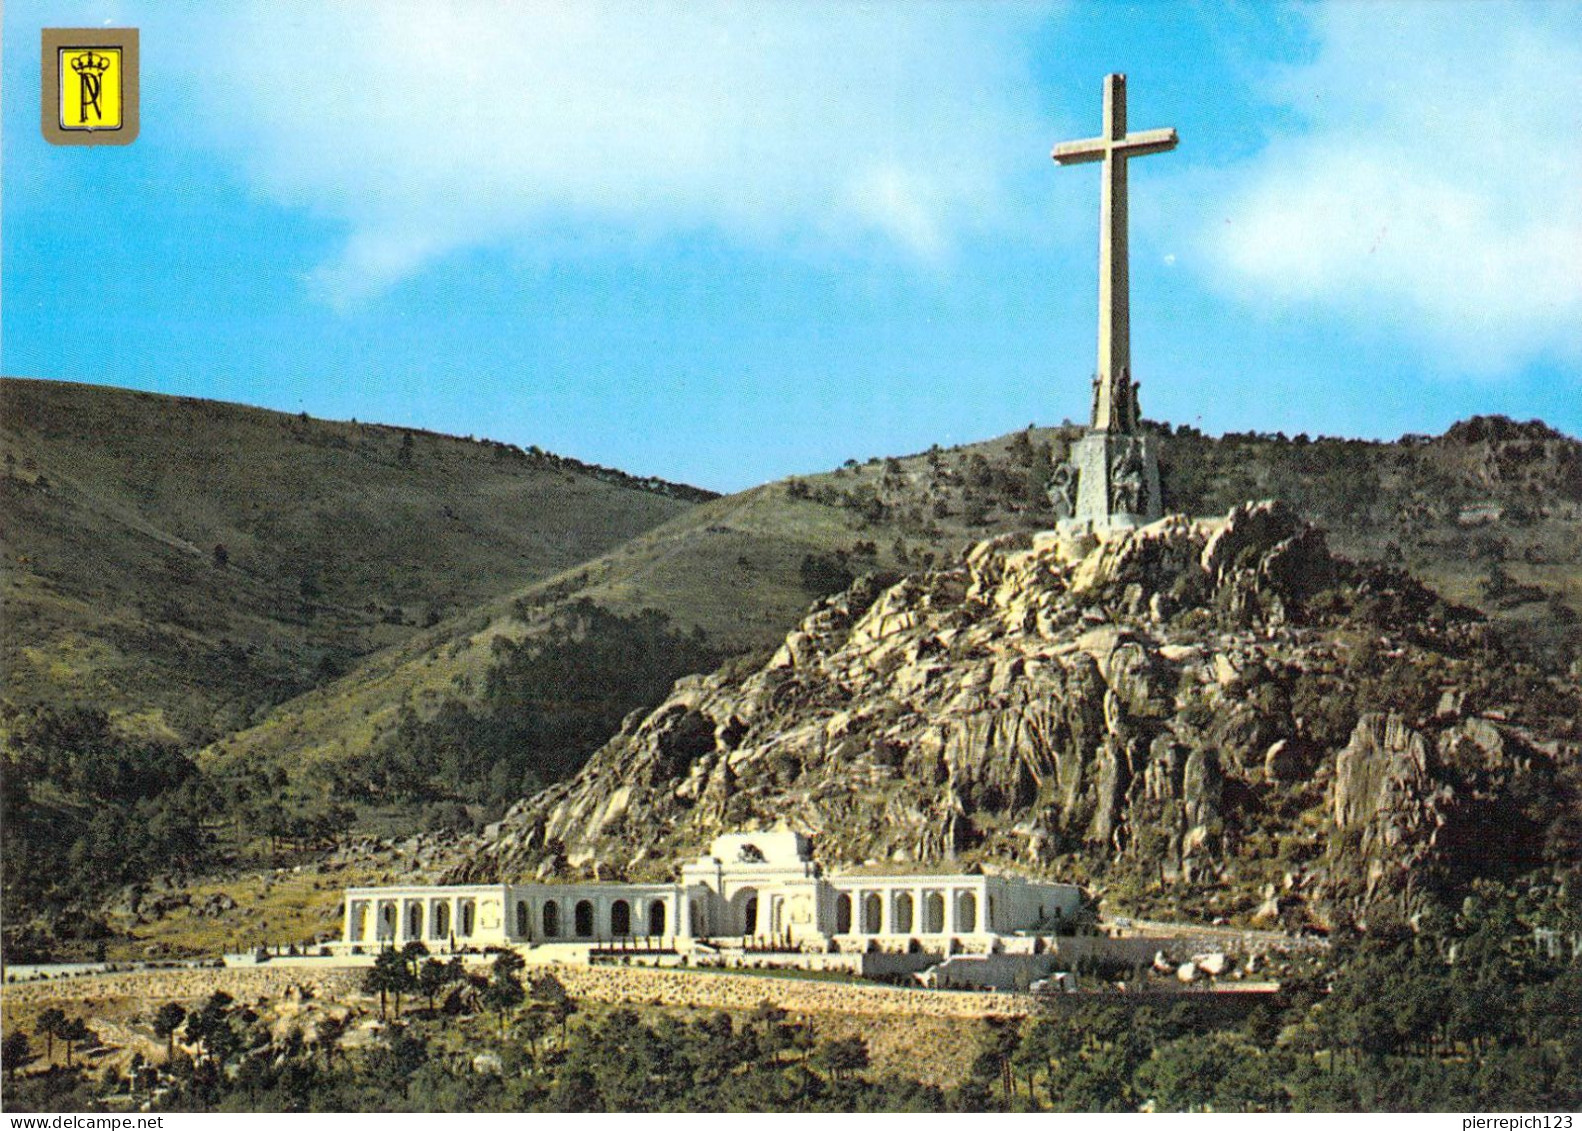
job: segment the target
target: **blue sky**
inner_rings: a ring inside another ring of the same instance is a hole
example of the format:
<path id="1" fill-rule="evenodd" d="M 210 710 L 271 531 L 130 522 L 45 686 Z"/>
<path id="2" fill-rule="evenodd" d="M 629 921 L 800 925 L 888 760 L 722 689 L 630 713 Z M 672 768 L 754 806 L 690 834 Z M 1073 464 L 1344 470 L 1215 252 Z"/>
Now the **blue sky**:
<path id="1" fill-rule="evenodd" d="M 1127 73 L 1132 130 L 1175 126 L 1180 148 L 1131 165 L 1133 353 L 1146 416 L 1208 429 L 1389 437 L 1495 411 L 1582 433 L 1582 5 L 1361 1 L 1328 4 L 614 3 L 157 4 L 7 0 L 4 11 L 2 370 L 485 436 L 726 490 L 877 454 L 906 453 L 1084 416 L 1095 345 L 1098 169 L 1054 166 L 1050 146 L 1098 132 L 1102 75 Z M 39 29 L 111 24 L 141 29 L 142 129 L 131 147 L 51 148 L 39 135 Z"/>

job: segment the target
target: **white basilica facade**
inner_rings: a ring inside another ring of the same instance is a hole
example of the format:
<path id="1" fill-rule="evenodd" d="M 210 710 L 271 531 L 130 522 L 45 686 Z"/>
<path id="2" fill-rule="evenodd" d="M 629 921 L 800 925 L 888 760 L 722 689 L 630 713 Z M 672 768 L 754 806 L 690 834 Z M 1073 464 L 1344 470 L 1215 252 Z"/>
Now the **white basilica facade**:
<path id="1" fill-rule="evenodd" d="M 939 874 L 825 876 L 811 858 L 809 838 L 791 831 L 723 834 L 712 843 L 709 854 L 682 867 L 679 882 L 644 884 L 597 882 L 352 888 L 345 895 L 341 953 L 368 953 L 418 939 L 433 949 L 609 944 L 685 950 L 713 940 L 797 950 L 919 949 L 944 953 L 957 948 L 985 950 L 996 936 L 1039 931 L 1052 934 L 1073 924 L 1082 900 L 1079 887 L 1006 876 Z"/>

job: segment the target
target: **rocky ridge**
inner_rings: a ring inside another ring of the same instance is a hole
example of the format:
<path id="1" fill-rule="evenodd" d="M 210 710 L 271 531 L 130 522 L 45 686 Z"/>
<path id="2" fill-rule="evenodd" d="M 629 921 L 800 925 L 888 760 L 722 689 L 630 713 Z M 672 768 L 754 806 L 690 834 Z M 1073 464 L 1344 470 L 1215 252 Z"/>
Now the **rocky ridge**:
<path id="1" fill-rule="evenodd" d="M 1515 668 L 1476 613 L 1448 605 L 1400 571 L 1354 565 L 1329 554 L 1323 534 L 1279 503 L 1252 503 L 1214 521 L 1175 517 L 1105 538 L 1010 534 L 975 545 L 958 565 L 888 584 L 871 577 L 815 605 L 764 666 L 682 679 L 658 710 L 631 718 L 578 776 L 519 804 L 473 844 L 453 879 L 569 874 L 664 876 L 719 831 L 784 824 L 811 834 L 826 863 L 877 868 L 950 860 L 953 867 L 1009 868 L 1090 882 L 1120 907 L 1211 913 L 1294 926 L 1383 914 L 1410 916 L 1424 894 L 1478 874 L 1536 866 L 1555 851 L 1556 826 L 1577 803 L 1582 696 L 1565 680 Z"/>

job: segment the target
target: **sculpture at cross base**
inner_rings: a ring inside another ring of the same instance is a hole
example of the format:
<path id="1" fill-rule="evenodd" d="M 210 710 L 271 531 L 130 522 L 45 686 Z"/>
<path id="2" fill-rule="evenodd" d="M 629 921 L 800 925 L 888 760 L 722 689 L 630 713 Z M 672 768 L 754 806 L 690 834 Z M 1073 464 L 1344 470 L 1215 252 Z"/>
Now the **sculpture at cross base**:
<path id="1" fill-rule="evenodd" d="M 1094 379 L 1091 420 L 1087 434 L 1073 444 L 1068 462 L 1058 469 L 1050 489 L 1050 500 L 1059 518 L 1092 527 L 1129 526 L 1159 518 L 1162 512 L 1155 440 L 1141 429 L 1137 383 L 1132 380 L 1129 327 L 1128 222 L 1127 160 L 1173 149 L 1179 140 L 1173 128 L 1127 133 L 1125 75 L 1111 74 L 1105 78 L 1102 136 L 1055 146 L 1052 156 L 1061 165 L 1103 162 L 1100 222 L 1098 363 Z"/>

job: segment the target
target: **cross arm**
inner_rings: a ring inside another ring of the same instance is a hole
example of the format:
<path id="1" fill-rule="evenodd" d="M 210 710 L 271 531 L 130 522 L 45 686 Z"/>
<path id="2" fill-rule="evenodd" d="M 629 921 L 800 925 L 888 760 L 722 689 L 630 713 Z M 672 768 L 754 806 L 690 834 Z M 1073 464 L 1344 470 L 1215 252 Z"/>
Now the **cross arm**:
<path id="1" fill-rule="evenodd" d="M 1104 138 L 1093 138 L 1057 144 L 1052 151 L 1052 157 L 1059 165 L 1071 165 L 1102 160 L 1107 154 L 1114 143 Z"/>
<path id="2" fill-rule="evenodd" d="M 1172 150 L 1178 143 L 1178 136 L 1173 127 L 1127 134 L 1123 140 L 1114 143 L 1116 149 L 1124 152 L 1127 157 L 1134 157 Z"/>

